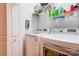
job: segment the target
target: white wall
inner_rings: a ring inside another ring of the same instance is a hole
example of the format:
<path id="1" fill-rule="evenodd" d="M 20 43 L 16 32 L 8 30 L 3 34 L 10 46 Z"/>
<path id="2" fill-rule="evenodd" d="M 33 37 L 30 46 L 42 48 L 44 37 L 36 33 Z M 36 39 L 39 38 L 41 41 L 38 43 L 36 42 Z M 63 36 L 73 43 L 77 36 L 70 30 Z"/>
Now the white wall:
<path id="1" fill-rule="evenodd" d="M 73 16 L 67 17 L 64 19 L 63 20 L 65 21 L 58 21 L 62 19 L 57 19 L 57 21 L 52 23 L 53 24 L 50 25 L 49 22 L 50 24 L 53 19 L 49 18 L 49 17 L 48 13 L 42 13 L 40 16 L 39 24 L 39 28 L 46 28 L 47 27 L 52 25 L 53 27 L 54 23 L 56 27 L 57 26 L 61 28 L 64 27 L 77 27 L 75 28 L 79 27 L 79 23 L 78 25 L 79 20 L 77 19 L 79 19 L 78 16 L 74 15 L 76 14 L 76 12 Z M 60 2 L 61 6 L 62 6 L 66 9 L 69 10 L 71 5 L 75 3 L 70 4 L 70 3 L 61 4 Z M 58 3 L 58 5 L 59 5 L 59 4 Z M 56 4 L 56 6 L 57 6 L 57 5 Z"/>
<path id="2" fill-rule="evenodd" d="M 35 32 L 38 27 L 39 29 L 40 17 L 41 16 L 37 16 L 33 15 L 32 17 L 31 26 L 31 32 Z"/>
<path id="3" fill-rule="evenodd" d="M 32 26 L 31 21 L 32 23 L 31 19 L 32 21 L 32 15 L 34 12 L 34 6 L 39 4 L 37 3 L 20 3 L 19 6 L 20 4 L 19 12 L 20 10 L 20 14 L 21 24 L 21 30 L 23 33 L 22 32 L 23 35 L 27 33 L 27 32 L 31 32 L 32 30 Z M 30 26 L 29 30 L 26 31 L 25 28 L 25 20 L 30 20 Z"/>
<path id="4" fill-rule="evenodd" d="M 50 19 L 48 13 L 45 13 L 45 12 L 41 14 L 39 20 L 39 21 L 38 25 L 39 23 L 38 27 L 44 29 L 42 28 L 46 28 L 49 27 L 51 19 L 50 21 Z"/>

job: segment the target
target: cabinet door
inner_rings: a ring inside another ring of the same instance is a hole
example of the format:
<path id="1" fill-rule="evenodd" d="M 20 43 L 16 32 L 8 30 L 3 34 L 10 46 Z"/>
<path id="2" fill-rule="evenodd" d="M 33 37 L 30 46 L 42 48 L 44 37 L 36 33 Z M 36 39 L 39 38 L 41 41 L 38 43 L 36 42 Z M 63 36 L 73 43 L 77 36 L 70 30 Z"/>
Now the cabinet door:
<path id="1" fill-rule="evenodd" d="M 6 13 L 6 4 L 2 3 L 0 3 L 0 35 L 2 35 L 2 36 L 7 34 L 7 26 Z"/>
<path id="2" fill-rule="evenodd" d="M 6 41 L 7 37 L 5 36 L 0 36 L 0 56 L 6 56 L 7 54 L 7 39 Z"/>
<path id="3" fill-rule="evenodd" d="M 7 32 L 8 36 L 18 36 L 20 32 L 19 33 L 20 28 L 19 30 L 20 22 L 19 16 L 19 12 L 18 8 L 19 10 L 19 5 L 17 4 L 7 4 L 7 16 L 8 14 L 7 19 Z"/>
<path id="4" fill-rule="evenodd" d="M 33 36 L 28 36 L 26 40 L 26 55 L 29 56 L 39 56 L 39 39 L 38 41 L 37 37 Z"/>
<path id="5" fill-rule="evenodd" d="M 30 4 L 20 4 L 20 8 L 21 16 L 23 20 L 25 19 L 29 19 L 27 20 L 32 19 L 32 15 L 34 12 L 34 6 L 35 6 L 39 3 L 32 3 Z M 28 13 L 28 11 L 29 11 L 29 12 Z"/>
<path id="6" fill-rule="evenodd" d="M 7 26 L 6 13 L 6 4 L 4 3 L 0 3 L 0 56 L 4 56 L 8 54 L 6 54 L 7 52 L 7 36 L 6 38 L 7 32 Z"/>
<path id="7" fill-rule="evenodd" d="M 19 9 L 18 11 L 19 5 L 17 4 L 13 4 L 12 7 L 12 11 L 11 9 L 12 15 L 12 24 L 11 22 L 12 26 L 11 28 L 12 30 L 12 36 L 18 36 L 19 34 L 19 24 L 20 26 L 19 21 L 20 21 L 18 17 L 19 17 Z"/>
<path id="8" fill-rule="evenodd" d="M 7 45 L 8 45 L 7 51 L 7 55 L 12 56 L 22 56 L 23 54 L 23 46 L 22 41 L 20 37 L 10 37 L 9 39 L 11 40 L 9 40 Z"/>
<path id="9" fill-rule="evenodd" d="M 7 4 L 7 16 L 8 14 L 7 19 L 7 48 L 8 46 L 7 51 L 7 55 L 12 55 L 10 56 L 17 55 L 23 55 L 23 50 L 22 52 L 23 48 L 23 37 L 21 33 L 23 32 L 21 29 L 22 26 L 20 26 L 21 22 L 19 16 L 19 12 L 20 14 L 19 9 L 19 4 L 17 3 L 18 4 L 13 3 L 15 4 Z M 19 46 L 18 47 L 18 45 L 19 45 Z M 17 47 L 16 48 L 16 46 L 17 46 Z M 16 54 L 16 52 L 17 52 L 17 53 Z"/>
<path id="10" fill-rule="evenodd" d="M 11 55 L 14 56 L 19 56 L 20 54 L 20 42 L 13 42 L 15 43 L 11 43 Z"/>

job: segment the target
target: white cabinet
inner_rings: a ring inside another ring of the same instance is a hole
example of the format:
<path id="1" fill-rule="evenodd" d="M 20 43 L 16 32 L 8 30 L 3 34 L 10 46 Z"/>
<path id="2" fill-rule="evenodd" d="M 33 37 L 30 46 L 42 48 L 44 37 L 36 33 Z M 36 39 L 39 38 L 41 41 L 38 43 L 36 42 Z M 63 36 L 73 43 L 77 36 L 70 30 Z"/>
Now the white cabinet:
<path id="1" fill-rule="evenodd" d="M 11 52 L 13 56 L 17 56 L 20 55 L 20 42 L 15 42 L 10 44 L 11 46 Z M 15 54 L 15 52 L 16 52 L 16 53 Z"/>
<path id="2" fill-rule="evenodd" d="M 7 16 L 8 14 L 7 19 L 7 55 L 16 56 L 22 56 L 23 54 L 23 40 L 22 31 L 19 29 L 23 29 L 20 27 L 23 27 L 19 25 L 21 25 L 21 21 L 19 20 L 21 20 L 19 14 L 20 14 L 19 9 L 19 4 L 15 3 L 17 4 L 13 3 L 15 4 L 7 4 Z"/>
<path id="3" fill-rule="evenodd" d="M 12 40 L 14 40 L 9 43 L 10 44 L 11 54 L 13 56 L 20 56 L 22 54 L 20 50 L 21 50 L 20 45 L 20 41 L 19 37 L 12 37 Z"/>
<path id="4" fill-rule="evenodd" d="M 18 36 L 20 33 L 20 25 L 19 12 L 19 4 L 7 4 L 7 32 L 8 36 Z"/>
<path id="5" fill-rule="evenodd" d="M 12 27 L 11 28 L 12 30 L 12 36 L 18 36 L 20 31 L 19 28 L 20 30 L 20 25 L 19 12 L 19 5 L 17 4 L 13 5 L 12 6 L 12 11 L 11 9 L 12 16 L 11 21 L 12 25 L 11 23 Z"/>
<path id="6" fill-rule="evenodd" d="M 22 44 L 23 46 L 22 42 L 23 43 L 20 37 L 9 37 L 9 39 L 12 39 L 8 41 L 8 49 L 7 47 L 8 51 L 8 55 L 11 56 L 22 56 L 23 54 L 23 48 Z"/>

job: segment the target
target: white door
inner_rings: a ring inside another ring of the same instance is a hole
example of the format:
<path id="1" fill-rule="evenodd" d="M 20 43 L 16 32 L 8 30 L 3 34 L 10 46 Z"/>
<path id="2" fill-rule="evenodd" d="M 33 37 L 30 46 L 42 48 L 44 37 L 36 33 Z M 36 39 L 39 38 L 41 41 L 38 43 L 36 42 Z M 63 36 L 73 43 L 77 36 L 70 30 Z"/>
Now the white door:
<path id="1" fill-rule="evenodd" d="M 21 37 L 9 37 L 10 41 L 9 39 L 7 46 L 9 47 L 7 48 L 8 50 L 7 49 L 8 53 L 7 52 L 8 56 L 22 56 L 23 54 L 23 44 L 21 43 L 23 43 L 21 39 Z"/>
<path id="2" fill-rule="evenodd" d="M 19 4 L 7 4 L 7 16 L 8 14 L 7 19 L 7 32 L 8 36 L 19 36 L 20 34 L 20 25 L 19 12 Z"/>
<path id="3" fill-rule="evenodd" d="M 22 55 L 23 55 L 23 36 L 22 38 L 21 33 L 23 31 L 20 31 L 21 26 L 19 25 L 21 25 L 20 22 L 21 24 L 19 17 L 19 12 L 20 14 L 19 9 L 19 4 L 18 3 L 14 3 L 12 4 L 7 4 L 7 16 L 8 14 L 7 19 L 7 55 L 15 56 L 19 55 L 17 56 Z"/>
<path id="4" fill-rule="evenodd" d="M 20 42 L 15 42 L 17 41 L 14 42 L 10 44 L 11 46 L 11 55 L 14 56 L 19 56 L 20 54 Z"/>

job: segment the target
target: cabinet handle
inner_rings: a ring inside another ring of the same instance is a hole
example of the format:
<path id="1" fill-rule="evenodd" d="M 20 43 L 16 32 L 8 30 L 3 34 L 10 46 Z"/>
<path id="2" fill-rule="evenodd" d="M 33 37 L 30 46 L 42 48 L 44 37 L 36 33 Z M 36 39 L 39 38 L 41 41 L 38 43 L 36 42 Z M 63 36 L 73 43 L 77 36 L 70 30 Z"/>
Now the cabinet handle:
<path id="1" fill-rule="evenodd" d="M 37 39 L 34 40 L 37 41 Z"/>
<path id="2" fill-rule="evenodd" d="M 16 42 L 16 40 L 15 38 L 13 42 Z"/>
<path id="3" fill-rule="evenodd" d="M 79 50 L 76 50 L 76 52 L 79 52 Z"/>

